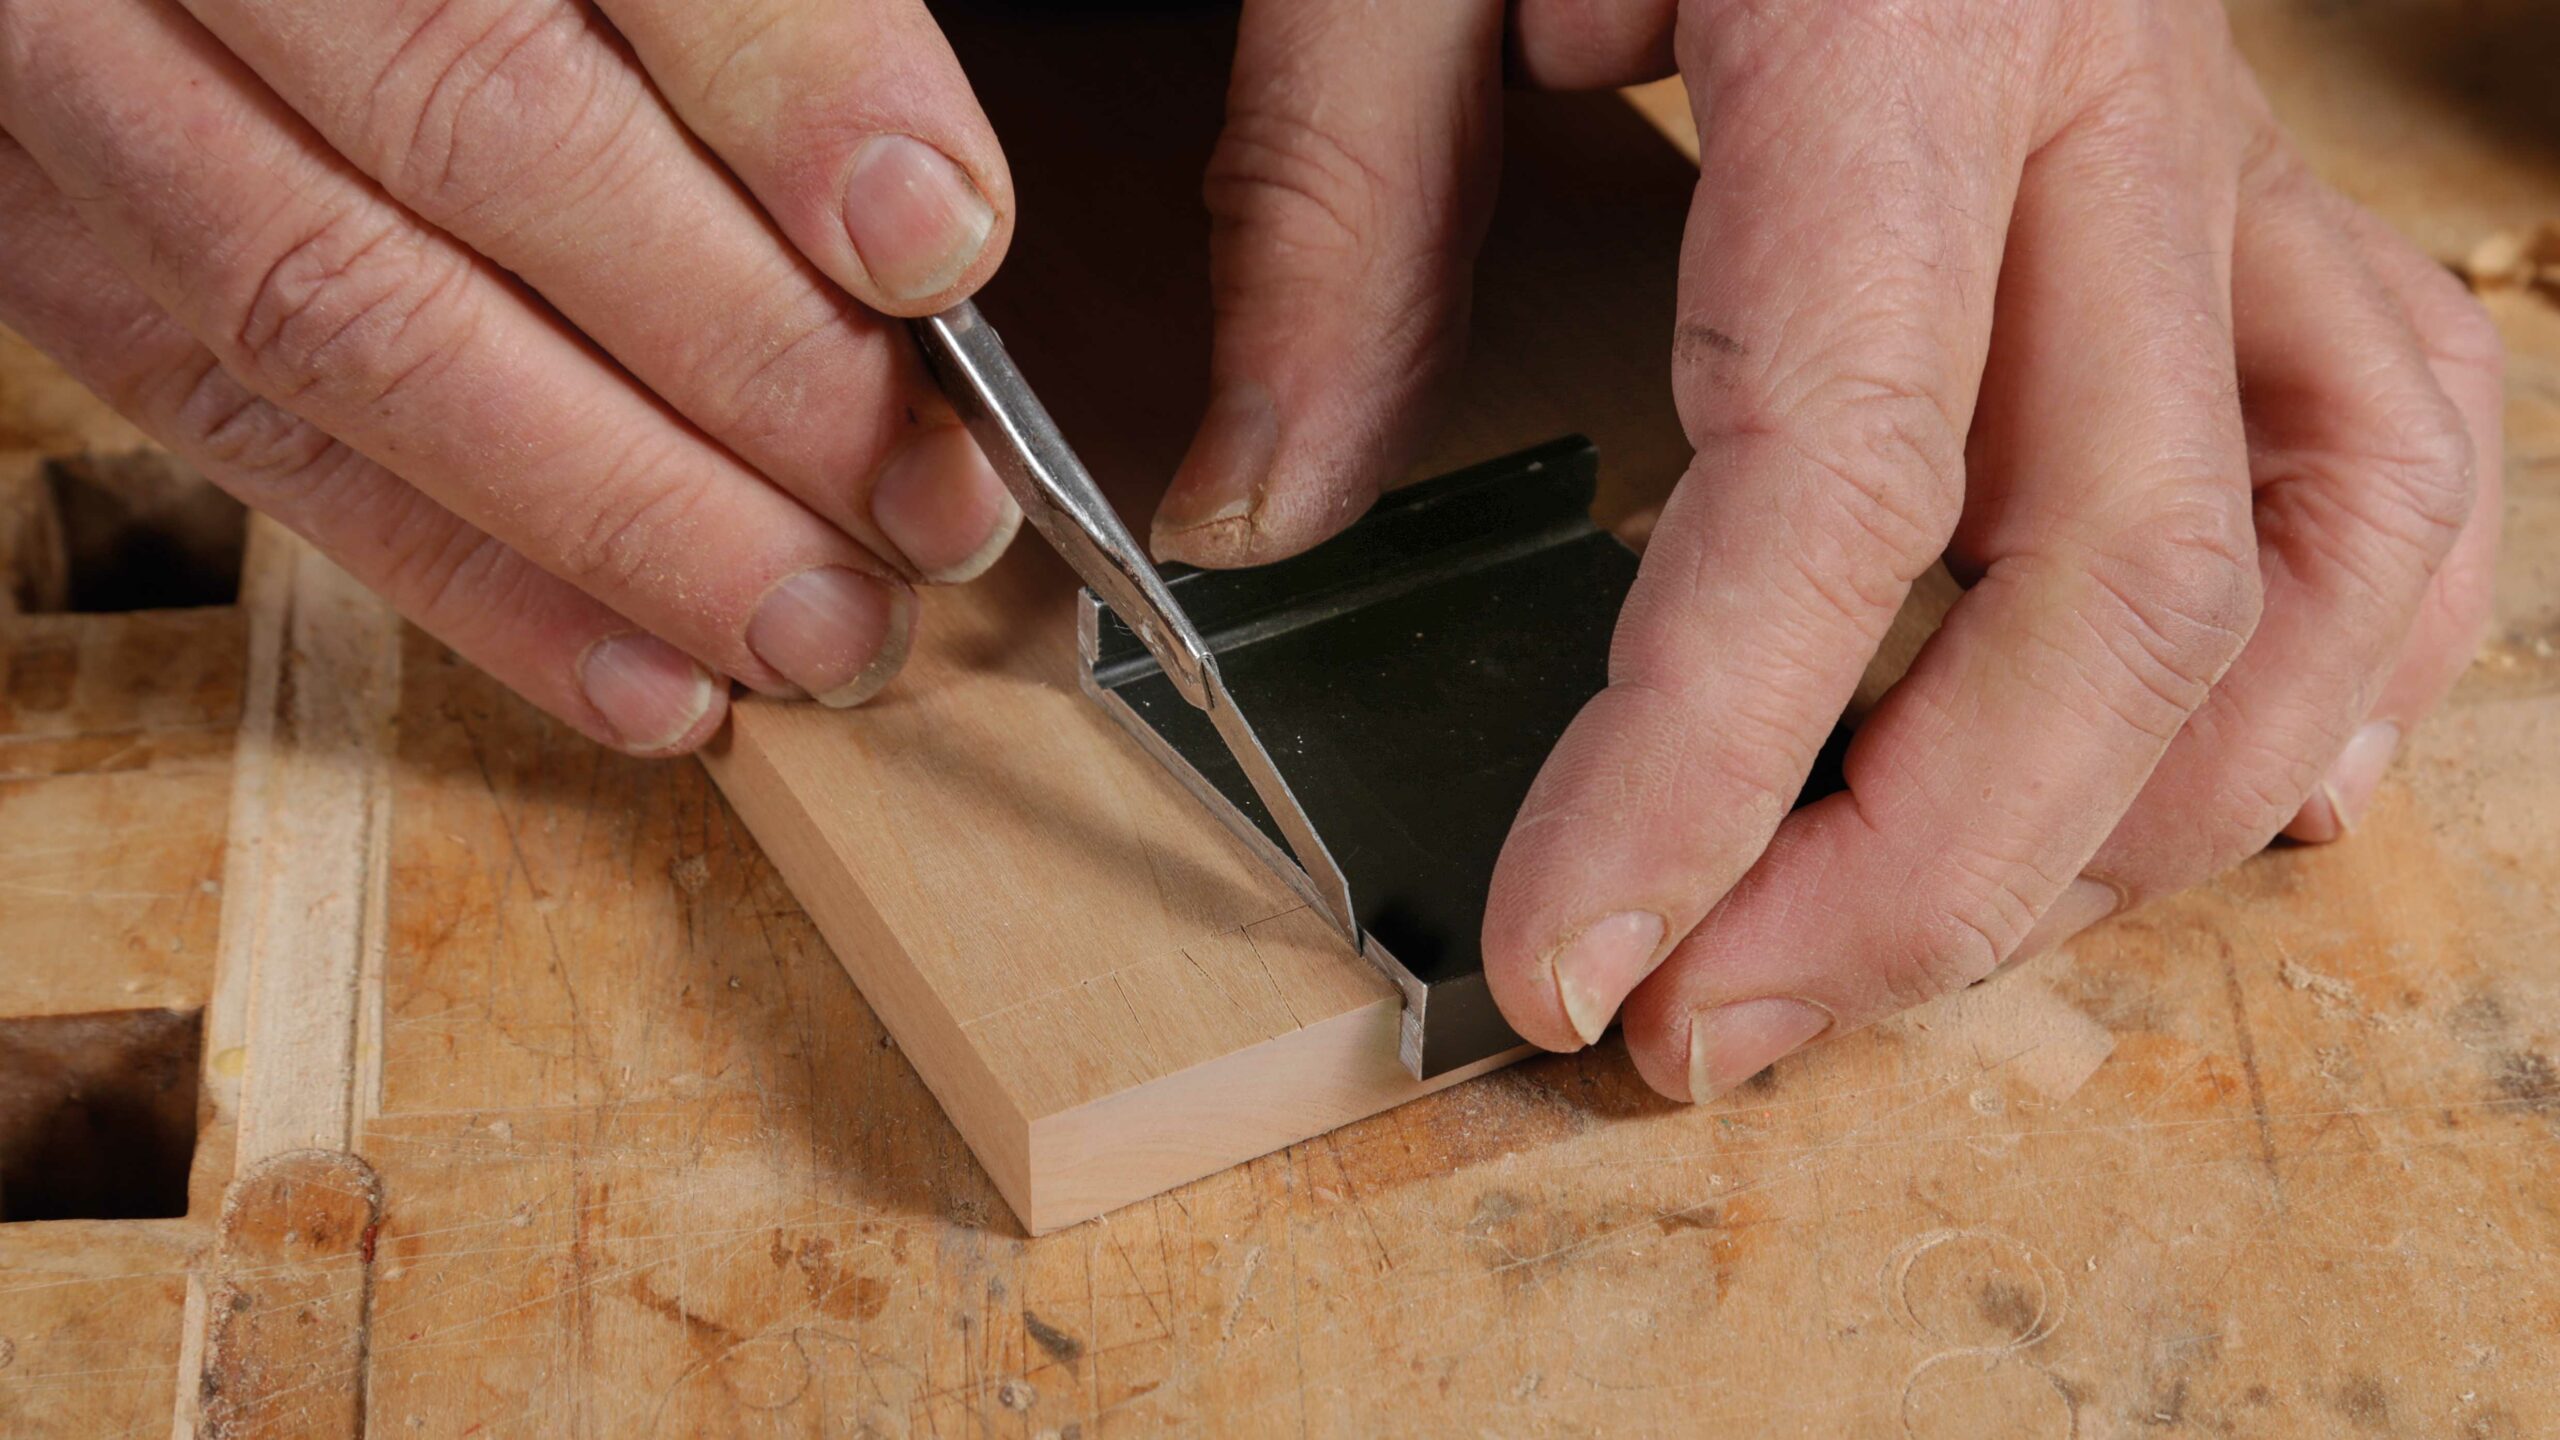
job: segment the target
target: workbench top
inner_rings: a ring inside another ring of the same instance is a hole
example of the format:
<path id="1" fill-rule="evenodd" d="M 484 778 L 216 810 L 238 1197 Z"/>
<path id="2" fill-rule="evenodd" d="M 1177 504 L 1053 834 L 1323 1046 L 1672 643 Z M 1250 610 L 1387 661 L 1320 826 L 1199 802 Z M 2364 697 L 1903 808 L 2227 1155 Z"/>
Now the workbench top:
<path id="1" fill-rule="evenodd" d="M 1029 1240 L 700 767 L 619 759 L 547 721 L 412 629 L 338 654 L 304 636 L 308 604 L 261 643 L 252 608 L 0 618 L 0 1047 L 65 1015 L 205 1010 L 207 1110 L 187 1216 L 0 1224 L 0 1434 L 85 1437 L 162 1431 L 190 1385 L 221 1432 L 531 1435 L 1688 1433 L 1931 1436 L 2173 1434 L 2534 1436 L 2560 1432 L 2560 308 L 2560 304 L 2524 290 L 2489 297 L 2512 347 L 2508 529 L 2494 633 L 2445 712 L 2416 735 L 2359 833 L 2341 845 L 2273 850 L 2212 887 L 2110 922 L 2050 960 L 1786 1062 L 1726 1100 L 1692 1110 L 1647 1092 L 1617 1046 L 1528 1062 L 1043 1239 Z M 2256 2 L 2234 5 L 2240 34 L 2325 171 L 2449 258 L 2495 229 L 2560 216 L 2560 130 L 2524 137 L 2460 89 L 2496 75 L 2379 53 L 2423 10 L 2448 54 L 2488 54 L 2531 7 Z M 298 1142 L 228 1088 L 249 1064 L 222 961 L 282 941 L 236 917 L 242 875 L 289 895 L 312 835 L 351 880 L 345 1152 Z M 385 711 L 346 721 L 347 789 L 285 826 L 265 799 L 310 782 L 280 756 L 299 674 L 353 665 Z M 0 452 L 130 444 L 14 354 L 0 359 Z"/>

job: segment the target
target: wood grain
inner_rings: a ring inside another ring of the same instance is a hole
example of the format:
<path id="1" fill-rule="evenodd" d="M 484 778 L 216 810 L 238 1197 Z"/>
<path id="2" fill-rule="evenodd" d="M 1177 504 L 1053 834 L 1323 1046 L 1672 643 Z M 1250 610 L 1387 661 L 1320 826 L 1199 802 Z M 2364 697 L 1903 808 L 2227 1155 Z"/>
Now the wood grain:
<path id="1" fill-rule="evenodd" d="M 379 1052 L 359 1042 L 377 1027 L 387 786 L 384 773 L 399 696 L 400 622 L 389 607 L 304 542 L 262 518 L 256 530 L 243 604 L 253 619 L 247 705 L 233 770 L 219 987 L 237 987 L 236 1004 L 216 1006 L 215 1053 L 236 1056 L 238 1085 L 216 1091 L 217 1106 L 238 1126 L 236 1165 L 242 1170 L 289 1151 L 348 1149 L 379 1069 Z"/>
<path id="2" fill-rule="evenodd" d="M 1509 1068 L 1039 1240 L 1019 1235 L 994 1185 L 701 770 L 605 756 L 414 633 L 403 635 L 386 849 L 381 1094 L 354 1141 L 383 1197 L 366 1288 L 361 1369 L 302 1370 L 324 1397 L 362 1396 L 367 1432 L 432 1436 L 1410 1434 L 2525 1436 L 2559 1433 L 2560 1196 L 2560 778 L 2560 310 L 2520 293 L 2495 303 L 2510 346 L 2510 505 L 2493 642 L 2345 845 L 2275 851 L 2199 893 L 2128 918 L 1982 993 L 1790 1060 L 1761 1085 L 1700 1111 L 1655 1102 L 1614 1049 Z M 98 987 L 177 937 L 150 994 L 204 994 L 216 927 L 177 893 L 222 871 L 222 835 L 179 802 L 226 787 L 240 617 L 86 617 L 43 645 L 128 678 L 50 680 L 1 742 L 0 881 L 60 883 L 63 853 L 139 895 L 47 921 L 41 945 L 91 959 Z M 0 1225 L 0 1433 L 48 1438 L 160 1433 L 173 1413 L 184 1292 L 214 1273 L 218 1185 L 187 1220 Z M 1045 75 L 1004 74 L 1005 134 L 1021 150 L 1039 96 L 1095 93 L 1104 119 L 1052 126 L 1155 204 L 1189 206 L 1190 178 L 1139 181 L 1113 94 L 1154 77 L 1212 111 L 1218 39 L 1168 15 L 1078 46 L 1036 35 Z M 2305 117 L 2361 107 L 2353 132 L 2311 138 L 2331 172 L 2411 230 L 2442 224 L 2449 258 L 2480 237 L 2436 216 L 2445 185 L 2396 186 L 2420 154 L 2530 175 L 2530 151 L 2422 95 L 2366 80 Z M 2455 29 L 2496 6 L 2245 0 L 2235 18 L 2280 103 L 2330 84 L 2337 53 L 2384 8 L 2431 12 Z M 193 623 L 235 668 L 195 701 L 119 694 L 173 669 L 110 658 Z M 1587 323 L 1584 354 L 1654 404 L 1666 312 L 1635 309 L 1621 336 Z M 1117 406 L 1097 442 L 1177 434 L 1197 393 L 1137 386 Z M 31 799 L 107 764 L 132 792 L 96 809 Z M 0 995 L 26 955 L 15 891 L 0 890 Z M 1576 427 L 1560 400 L 1515 396 L 1541 434 Z M 1614 471 L 1613 519 L 1647 504 L 1628 478 L 1677 455 Z M 2497 206 L 2560 216 L 2560 185 Z M 1169 458 L 1119 471 L 1142 486 Z M 311 1355 L 345 1337 L 317 1323 Z"/>

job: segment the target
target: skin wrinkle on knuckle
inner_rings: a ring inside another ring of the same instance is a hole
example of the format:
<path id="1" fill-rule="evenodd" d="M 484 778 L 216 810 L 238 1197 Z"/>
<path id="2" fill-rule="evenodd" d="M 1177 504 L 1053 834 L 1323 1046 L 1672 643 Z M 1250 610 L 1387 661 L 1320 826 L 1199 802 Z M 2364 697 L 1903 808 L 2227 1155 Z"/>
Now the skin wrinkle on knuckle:
<path id="1" fill-rule="evenodd" d="M 2193 851 L 2195 874 L 2188 884 L 2197 883 L 2221 873 L 2260 851 L 2294 816 L 2317 788 L 2327 768 L 2328 758 L 2293 753 L 2262 743 L 2251 743 L 2225 759 L 2220 782 Z"/>
<path id="2" fill-rule="evenodd" d="M 2467 509 L 2458 519 L 2421 515 L 2420 501 L 2391 485 L 2356 473 L 2360 467 L 2344 467 L 2331 484 L 2292 479 L 2261 491 L 2258 504 L 2260 529 L 2288 567 L 2337 604 L 2365 613 L 2371 623 L 2397 627 L 2407 619 L 2405 611 L 2451 551 L 2469 517 Z"/>
<path id="3" fill-rule="evenodd" d="M 1963 424 L 1930 384 L 1891 374 L 1826 373 L 1798 397 L 1780 377 L 1745 382 L 1712 396 L 1689 426 L 1691 444 L 1702 451 L 1723 443 L 1768 443 L 1821 473 L 1844 512 L 1873 538 L 1879 555 L 1906 581 L 1928 569 L 1961 512 L 1966 478 Z M 1937 366 L 1925 343 L 1907 361 L 1913 374 L 1932 374 Z M 1908 348 L 1889 334 L 1848 348 Z M 1794 367 L 1806 371 L 1818 369 L 1819 357 Z"/>
<path id="4" fill-rule="evenodd" d="M 211 354 L 157 310 L 138 307 L 115 336 L 133 358 L 121 367 L 112 403 L 192 463 L 220 489 L 298 529 L 308 529 L 311 517 L 335 509 L 349 473 L 369 464 L 317 427 L 249 390 Z"/>
<path id="5" fill-rule="evenodd" d="M 2252 712 L 2240 693 L 2218 688 L 2190 718 L 2178 742 L 2192 756 L 2211 757 L 2209 768 L 2163 769 L 2107 843 L 2093 868 L 2101 867 L 2125 891 L 2128 905 L 2206 882 L 2259 852 L 2294 817 L 2324 775 L 2331 756 L 2306 750 L 2304 737 L 2329 734 L 2331 718 L 2307 704 L 2293 704 L 2290 713 Z M 2159 791 L 2159 780 L 2176 776 L 2201 790 Z M 2280 697 L 2260 697 L 2260 703 L 2275 703 Z"/>
<path id="6" fill-rule="evenodd" d="M 2155 897 L 2179 893 L 2220 876 L 2264 849 L 2301 808 L 2319 782 L 2318 766 L 2288 801 L 2269 788 L 2269 773 L 2235 768 L 2217 782 L 2215 792 L 2190 820 L 2140 837 L 2128 850 L 2103 857 L 2105 872 L 2125 895 L 2128 907 Z"/>
<path id="7" fill-rule="evenodd" d="M 717 400 L 705 409 L 703 420 L 732 448 L 749 457 L 801 441 L 811 397 L 806 391 L 806 377 L 829 373 L 849 337 L 841 314 L 816 302 L 804 303 L 801 287 L 775 287 L 776 303 L 757 322 L 724 329 L 704 349 L 709 352 L 684 363 L 700 365 Z M 905 426 L 888 422 L 899 413 L 895 392 L 902 387 L 888 374 L 873 374 L 862 408 L 877 408 L 880 424 L 830 427 L 824 438 L 834 470 L 874 451 L 870 436 L 903 433 Z"/>
<path id="8" fill-rule="evenodd" d="M 1710 723 L 1692 696 L 1635 679 L 1612 682 L 1612 691 L 1646 697 L 1676 720 L 1664 733 L 1659 755 L 1627 757 L 1623 744 L 1615 755 L 1595 758 L 1622 787 L 1629 776 L 1650 773 L 1655 783 L 1634 785 L 1626 801 L 1650 798 L 1668 790 L 1698 802 L 1668 807 L 1675 815 L 1721 817 L 1717 823 L 1690 826 L 1692 833 L 1723 832 L 1725 818 L 1742 817 L 1775 819 L 1791 805 L 1814 758 L 1813 748 L 1778 714 L 1762 714 L 1743 701 L 1719 707 Z"/>
<path id="9" fill-rule="evenodd" d="M 2006 832 L 2017 837 L 2009 846 L 1960 843 L 1949 846 L 1928 870 L 1933 878 L 1928 890 L 1939 895 L 1951 914 L 1966 917 L 1968 926 L 1997 941 L 1995 958 L 2005 958 L 2033 927 L 2040 908 L 2032 893 L 2058 894 L 2083 868 L 2072 857 L 2055 864 L 2049 839 L 2021 826 Z M 2019 817 L 2027 818 L 2026 807 L 2020 806 Z"/>
<path id="10" fill-rule="evenodd" d="M 2343 433 L 2336 439 L 2279 452 L 2273 481 L 2261 483 L 2261 501 L 2318 491 L 2339 516 L 2409 549 L 2429 573 L 2441 562 L 2471 518 L 2479 483 L 2475 443 L 2465 417 L 2428 368 L 2421 349 L 2404 350 L 2407 340 L 2386 346 L 2371 375 L 2352 398 L 2305 394 L 2297 404 L 2326 406 L 2329 428 Z"/>
<path id="11" fill-rule="evenodd" d="M 2091 606 L 2076 600 L 2053 614 L 2065 629 L 2049 623 L 2027 627 L 1996 662 L 2007 683 L 2046 702 L 2059 716 L 2070 717 L 2092 733 L 2115 741 L 2128 731 L 2161 748 L 2169 744 L 2191 712 L 2188 698 L 2206 693 L 2204 687 L 2172 678 L 2134 642 L 2123 637 L 2124 626 L 2109 627 L 2089 613 Z M 1999 584 L 2024 593 L 2035 588 L 2021 581 L 2016 569 L 1994 569 L 1976 589 Z"/>
<path id="12" fill-rule="evenodd" d="M 2202 647 L 2168 638 L 2141 612 L 2148 607 L 2128 599 L 2122 591 L 2093 577 L 2095 587 L 2106 599 L 2094 605 L 2074 607 L 2073 619 L 2095 642 L 2085 645 L 2039 630 L 2030 632 L 2029 643 L 2054 658 L 2054 678 L 2029 682 L 2072 712 L 2129 730 L 2162 747 L 2169 744 L 2230 662 L 2217 647 Z M 2031 678 L 2045 675 L 2041 667 L 2022 667 Z"/>
<path id="13" fill-rule="evenodd" d="M 2058 28 L 2052 68 L 2056 115 L 2073 116 L 2127 93 L 2147 91 L 2150 99 L 2185 96 L 2208 74 L 2207 58 L 2232 53 L 2218 0 L 2107 0 L 2069 7 L 2071 22 Z M 2047 5 L 2039 8 L 2060 12 L 2067 7 Z"/>
<path id="14" fill-rule="evenodd" d="M 171 418 L 176 446 L 197 455 L 205 468 L 225 471 L 230 483 L 225 486 L 265 507 L 291 512 L 305 508 L 309 500 L 295 480 L 309 476 L 337 443 L 323 432 L 245 389 L 207 353 L 199 372 L 186 381 L 166 412 Z"/>
<path id="15" fill-rule="evenodd" d="M 1877 955 L 1870 974 L 1880 1002 L 1863 1007 L 1878 1015 L 1893 1014 L 1923 1005 L 1967 986 L 1991 973 L 2016 943 L 2016 938 L 2005 938 L 1981 919 L 1952 908 L 1941 911 L 1934 923 L 1900 932 L 1905 937 Z"/>
<path id="16" fill-rule="evenodd" d="M 444 516 L 426 514 L 422 505 L 416 526 L 443 532 L 388 549 L 392 559 L 382 583 L 385 593 L 399 597 L 421 624 L 434 627 L 447 644 L 473 649 L 496 646 L 507 639 L 548 578 L 496 539 L 467 525 L 444 523 Z"/>
<path id="17" fill-rule="evenodd" d="M 646 98 L 583 10 L 546 4 L 497 7 L 475 34 L 452 35 L 468 17 L 463 0 L 448 0 L 416 27 L 384 68 L 353 136 L 368 170 L 440 224 L 515 198 L 556 210 L 565 191 L 597 188 L 633 149 Z"/>
<path id="18" fill-rule="evenodd" d="M 2264 586 L 2249 496 L 2245 486 L 2209 482 L 2169 486 L 2166 499 L 2151 503 L 2149 516 L 2106 537 L 2088 550 L 2082 566 L 2104 610 L 2091 621 L 2106 635 L 2121 633 L 2136 644 L 2176 695 L 2195 694 L 2184 708 L 2191 711 L 2234 661 L 2255 631 L 2264 607 Z"/>
<path id="19" fill-rule="evenodd" d="M 110 324 L 90 330 L 96 342 L 63 360 L 64 368 L 119 413 L 130 416 L 158 409 L 161 392 L 172 385 L 191 386 L 213 358 L 154 304 L 136 294 Z M 120 271 L 71 262 L 71 257 L 52 257 L 64 265 L 58 274 L 40 268 L 47 256 L 37 255 L 36 264 L 17 271 L 0 264 L 0 274 L 15 274 L 16 285 L 0 285 L 0 324 L 15 324 L 24 334 L 66 334 L 90 328 L 96 323 L 88 307 L 69 303 L 71 297 L 127 287 L 130 283 Z M 0 157 L 17 149 L 4 132 L 0 132 Z M 17 262 L 23 257 L 0 251 L 0 261 Z"/>
<path id="20" fill-rule="evenodd" d="M 2249 197 L 2251 206 L 2325 205 L 2328 199 L 2320 182 L 2299 157 L 2261 98 L 2251 94 L 2248 120 L 2241 126 L 2234 157 L 2238 193 Z"/>
<path id="21" fill-rule="evenodd" d="M 402 234 L 396 213 L 332 215 L 278 251 L 232 306 L 238 321 L 227 329 L 223 361 L 263 393 L 286 400 L 315 392 L 369 406 L 383 406 L 423 376 L 458 356 L 478 324 L 477 308 L 469 296 L 472 262 L 462 255 Z"/>
<path id="22" fill-rule="evenodd" d="M 686 565 L 679 557 L 693 548 L 680 538 L 714 533 L 716 528 L 699 523 L 715 497 L 712 477 L 664 452 L 682 443 L 679 437 L 657 436 L 636 441 L 587 469 L 594 477 L 585 509 L 557 514 L 547 543 L 545 567 L 592 591 L 682 591 Z"/>
<path id="23" fill-rule="evenodd" d="M 1801 527 L 1819 538 L 1797 538 L 1787 547 L 1796 562 L 1788 572 L 1797 583 L 1789 598 L 1816 611 L 1832 628 L 1843 625 L 1862 632 L 1899 607 L 1908 586 L 1934 562 L 1944 544 L 1943 535 L 1933 542 L 1911 517 L 1856 486 L 1826 487 L 1817 503 L 1837 519 L 1834 525 L 1815 521 Z M 1843 533 L 1859 540 L 1844 544 Z"/>
<path id="24" fill-rule="evenodd" d="M 2388 478 L 2379 491 L 2389 513 L 2406 517 L 2417 529 L 2416 541 L 2431 570 L 2445 557 L 2472 515 L 2478 484 L 2476 457 L 2468 425 L 2450 400 L 2431 386 L 2374 416 L 2386 434 L 2372 456 Z M 2378 523 L 2376 528 L 2392 531 L 2393 527 Z"/>
<path id="25" fill-rule="evenodd" d="M 1373 208 L 1378 196 L 1406 194 L 1352 146 L 1286 106 L 1259 103 L 1231 109 L 1202 181 L 1202 194 L 1216 225 L 1233 233 L 1249 233 L 1261 245 L 1282 247 L 1314 263 L 1361 259 L 1378 226 Z M 1428 206 L 1428 196 L 1412 199 L 1418 210 Z"/>
<path id="26" fill-rule="evenodd" d="M 1894 1013 L 1923 1004 L 1971 984 L 1994 971 L 2032 930 L 2039 912 L 2020 886 L 2029 879 L 2058 893 L 2071 877 L 2047 873 L 2026 854 L 2007 859 L 1957 845 L 1920 871 L 1888 910 L 1905 918 L 1883 932 L 1898 937 L 1878 953 L 1870 974 L 1886 1002 L 1878 1013 Z"/>

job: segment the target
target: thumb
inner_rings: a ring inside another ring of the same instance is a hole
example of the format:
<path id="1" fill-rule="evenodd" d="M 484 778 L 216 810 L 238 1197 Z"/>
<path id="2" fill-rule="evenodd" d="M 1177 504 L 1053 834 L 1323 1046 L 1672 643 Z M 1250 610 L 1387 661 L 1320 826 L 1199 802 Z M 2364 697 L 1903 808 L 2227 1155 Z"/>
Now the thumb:
<path id="1" fill-rule="evenodd" d="M 1216 322 L 1208 413 L 1154 520 L 1153 548 L 1160 557 L 1216 567 L 1268 562 L 1307 548 L 1344 527 L 1414 460 L 1447 395 L 1465 339 L 1471 270 L 1491 211 L 1498 168 L 1504 5 L 1498 0 L 1373 7 L 1364 0 L 1248 0 L 1243 10 L 1225 127 L 1206 173 Z"/>

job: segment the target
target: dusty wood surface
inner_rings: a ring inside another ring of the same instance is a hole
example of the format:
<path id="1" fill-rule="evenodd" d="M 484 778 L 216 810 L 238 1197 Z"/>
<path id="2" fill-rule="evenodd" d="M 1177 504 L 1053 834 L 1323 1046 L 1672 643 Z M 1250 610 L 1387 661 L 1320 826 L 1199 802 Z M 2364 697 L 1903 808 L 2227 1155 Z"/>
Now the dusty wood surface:
<path id="1" fill-rule="evenodd" d="M 353 1413 L 385 1435 L 1124 1434 L 1182 1426 L 1231 1433 L 1631 1433 L 2533 1435 L 2560 1432 L 2560 975 L 2549 961 L 2560 905 L 2560 313 L 2514 293 L 2496 306 L 2514 347 L 2510 538 L 2492 645 L 2349 844 L 2269 854 L 2210 890 L 2110 925 L 2050 965 L 1780 1066 L 1763 1085 L 1699 1112 L 1651 1100 L 1614 1050 L 1519 1066 L 1040 1241 L 1020 1237 L 991 1185 L 700 770 L 605 757 L 410 633 L 387 768 L 380 1093 L 360 1109 L 356 1148 L 379 1184 L 379 1220 L 262 1261 L 276 1305 L 362 1315 L 360 1364 L 337 1323 L 302 1325 L 315 1339 L 275 1364 L 316 1389 L 222 1421 L 255 1429 Z M 234 611 L 0 620 L 0 1020 L 211 1003 L 231 759 L 247 631 Z M 191 1219 L 0 1225 L 0 1434 L 156 1434 L 177 1416 L 181 1336 L 219 1326 L 208 1296 L 269 1229 L 215 1243 L 228 1155 L 201 1154 Z M 2334 174 L 2450 258 L 2512 215 L 2560 214 L 2545 152 L 2429 88 L 2306 102 L 2399 11 L 2505 24 L 2515 7 L 2259 3 L 2241 14 L 2279 103 L 2355 120 L 2310 146 Z M 1573 341 L 1651 383 L 1661 329 Z M 2449 164 L 2402 185 L 2410 155 L 2458 154 L 2496 180 L 2449 197 Z M 1525 438 L 1592 424 L 1514 396 Z M 1659 473 L 1661 458 L 1602 440 L 1619 478 Z M 1169 436 L 1194 397 L 1140 391 Z M 361 1184 L 335 1184 L 310 1214 L 363 1211 Z M 45 390 L 55 436 L 97 423 Z M 1028 213 L 1042 173 L 1017 155 Z"/>

